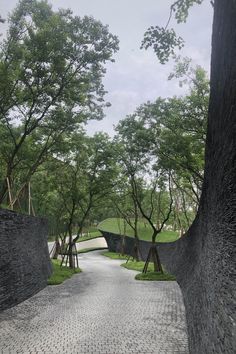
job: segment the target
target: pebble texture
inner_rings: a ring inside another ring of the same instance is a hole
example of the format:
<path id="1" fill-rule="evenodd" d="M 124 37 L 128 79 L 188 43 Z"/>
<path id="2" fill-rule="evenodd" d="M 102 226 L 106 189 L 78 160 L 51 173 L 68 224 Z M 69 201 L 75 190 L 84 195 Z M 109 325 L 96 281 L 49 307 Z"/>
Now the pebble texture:
<path id="1" fill-rule="evenodd" d="M 6 310 L 0 314 L 0 353 L 5 354 L 33 354 L 37 353 L 44 354 L 74 354 L 152 354 L 188 354 L 188 348 L 185 319 L 185 312 L 180 289 L 176 282 L 145 282 L 133 280 L 136 272 L 120 268 L 121 261 L 111 260 L 101 255 L 100 250 L 80 255 L 80 267 L 84 270 L 59 286 L 49 286 L 31 298 L 13 308 Z"/>
<path id="2" fill-rule="evenodd" d="M 0 209 L 0 310 L 8 308 L 28 298 L 43 288 L 47 285 L 47 279 L 51 273 L 51 265 L 49 257 L 47 242 L 47 223 L 45 219 L 33 217 L 16 213 L 8 210 L 4 210 Z"/>

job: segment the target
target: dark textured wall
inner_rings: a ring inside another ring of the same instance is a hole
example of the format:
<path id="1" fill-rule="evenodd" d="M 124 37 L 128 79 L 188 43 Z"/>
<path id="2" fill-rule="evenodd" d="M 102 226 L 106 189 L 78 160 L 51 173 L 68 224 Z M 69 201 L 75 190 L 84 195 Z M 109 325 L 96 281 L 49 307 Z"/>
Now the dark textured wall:
<path id="1" fill-rule="evenodd" d="M 204 178 L 198 214 L 193 224 L 184 237 L 177 241 L 170 244 L 158 244 L 161 261 L 171 273 L 175 274 L 182 291 L 185 304 L 189 338 L 189 345 L 191 354 L 236 354 L 236 348 L 236 243 L 236 93 L 236 0 L 214 0 L 214 15 L 213 22 L 211 68 L 210 93 L 206 141 Z M 116 248 L 117 238 L 111 245 L 111 249 Z M 109 246 L 108 236 L 106 236 L 107 242 Z"/>
<path id="2" fill-rule="evenodd" d="M 43 288 L 47 285 L 47 279 L 51 273 L 51 264 L 48 251 L 47 240 L 47 222 L 45 219 L 18 214 L 14 212 L 0 209 L 0 310 L 13 306 L 31 296 Z"/>
<path id="3" fill-rule="evenodd" d="M 172 243 L 156 243 L 162 263 L 168 271 L 175 275 L 181 288 L 185 304 L 189 339 L 190 352 L 196 354 L 211 354 L 215 353 L 220 354 L 225 353 L 230 354 L 236 353 L 236 326 L 235 315 L 236 311 L 235 292 L 235 250 L 232 243 L 228 243 L 213 231 L 206 238 L 198 232 L 199 224 L 198 217 L 187 234 L 182 238 Z M 102 231 L 110 251 L 121 252 L 121 236 Z M 125 254 L 132 254 L 134 242 L 134 239 L 125 236 Z M 145 260 L 151 243 L 145 241 L 140 241 L 141 254 Z"/>

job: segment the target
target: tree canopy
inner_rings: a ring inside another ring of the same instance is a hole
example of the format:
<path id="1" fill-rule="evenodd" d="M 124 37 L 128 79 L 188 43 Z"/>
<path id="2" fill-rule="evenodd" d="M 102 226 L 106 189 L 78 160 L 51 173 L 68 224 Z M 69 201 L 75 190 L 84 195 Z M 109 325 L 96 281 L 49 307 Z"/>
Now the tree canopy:
<path id="1" fill-rule="evenodd" d="M 54 146 L 63 139 L 63 135 L 71 132 L 89 119 L 103 119 L 103 108 L 109 104 L 104 101 L 105 90 L 102 83 L 102 79 L 105 73 L 105 63 L 112 59 L 112 55 L 118 48 L 118 38 L 108 32 L 108 27 L 90 17 L 81 18 L 73 15 L 70 10 L 59 10 L 55 12 L 47 2 L 22 0 L 10 16 L 9 28 L 7 37 L 2 43 L 0 55 L 0 74 L 3 79 L 0 84 L 0 130 L 7 142 L 7 152 L 4 156 L 1 176 L 2 180 L 2 188 L 0 192 L 0 199 L 2 203 L 6 195 L 7 187 L 6 180 L 16 192 L 15 174 L 16 169 L 25 170 L 24 176 L 21 181 L 21 186 L 28 182 L 30 178 L 49 152 L 53 152 Z M 31 149 L 31 158 L 34 163 L 23 161 L 21 155 L 25 149 Z M 4 145 L 2 150 L 6 151 L 6 147 Z"/>
<path id="2" fill-rule="evenodd" d="M 159 97 L 153 102 L 142 103 L 132 114 L 121 118 L 115 129 L 115 135 L 112 139 L 102 132 L 90 137 L 84 132 L 84 125 L 89 119 L 101 120 L 104 115 L 103 109 L 108 106 L 102 81 L 106 71 L 106 62 L 113 61 L 112 56 L 118 49 L 118 38 L 110 33 L 108 27 L 91 17 L 75 17 L 70 9 L 54 11 L 46 1 L 21 0 L 9 18 L 9 28 L 7 36 L 2 42 L 0 52 L 0 74 L 5 79 L 0 82 L 0 136 L 2 143 L 0 149 L 0 203 L 12 209 L 48 217 L 51 231 L 56 236 L 62 233 L 69 235 L 69 248 L 72 253 L 72 246 L 82 234 L 85 227 L 98 221 L 108 213 L 110 217 L 122 216 L 133 230 L 136 241 L 135 255 L 139 258 L 137 229 L 138 219 L 146 219 L 153 230 L 153 244 L 163 228 L 169 227 L 183 235 L 196 215 L 202 188 L 204 165 L 204 151 L 206 139 L 206 123 L 209 95 L 209 84 L 205 71 L 199 66 L 193 67 L 190 59 L 175 56 L 175 67 L 168 80 L 178 80 L 180 85 L 189 87 L 186 95 L 165 98 Z M 178 37 L 167 27 L 159 30 L 153 28 L 145 35 L 143 46 L 147 48 L 157 40 L 164 47 L 156 49 L 163 63 L 173 54 L 175 45 L 182 46 L 184 41 Z M 191 6 L 202 1 L 176 1 L 171 8 L 170 18 L 173 14 L 178 22 L 184 21 Z M 164 44 L 167 40 L 169 47 Z"/>

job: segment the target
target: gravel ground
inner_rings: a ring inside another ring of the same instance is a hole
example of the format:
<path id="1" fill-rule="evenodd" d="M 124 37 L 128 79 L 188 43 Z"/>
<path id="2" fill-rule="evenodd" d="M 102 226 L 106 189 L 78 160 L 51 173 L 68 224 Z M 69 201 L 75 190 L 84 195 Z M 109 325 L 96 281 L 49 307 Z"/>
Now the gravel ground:
<path id="1" fill-rule="evenodd" d="M 181 292 L 176 282 L 146 282 L 134 280 L 135 272 L 127 270 L 119 266 L 121 261 L 111 260 L 101 255 L 101 251 L 95 251 L 78 256 L 83 273 L 74 276 L 58 286 L 49 286 L 28 300 L 12 308 L 0 313 L 0 353 L 19 353 L 74 354 L 124 354 L 128 353 L 139 354 L 172 354 L 177 353 L 188 354 L 188 349 L 184 308 Z"/>

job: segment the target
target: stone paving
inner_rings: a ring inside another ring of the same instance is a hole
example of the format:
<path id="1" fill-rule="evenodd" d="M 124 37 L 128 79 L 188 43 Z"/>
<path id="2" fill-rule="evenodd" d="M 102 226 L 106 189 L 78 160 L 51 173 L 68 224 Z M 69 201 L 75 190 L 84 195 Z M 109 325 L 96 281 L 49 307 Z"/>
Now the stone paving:
<path id="1" fill-rule="evenodd" d="M 184 308 L 180 290 L 176 282 L 143 282 L 134 280 L 135 272 L 127 270 L 119 266 L 121 261 L 111 260 L 101 255 L 98 251 L 80 255 L 80 266 L 84 272 L 76 275 L 59 286 L 49 286 L 28 300 L 12 308 L 0 313 L 0 353 L 5 354 L 54 354 L 130 354 L 176 354 L 188 354 L 188 349 Z"/>

